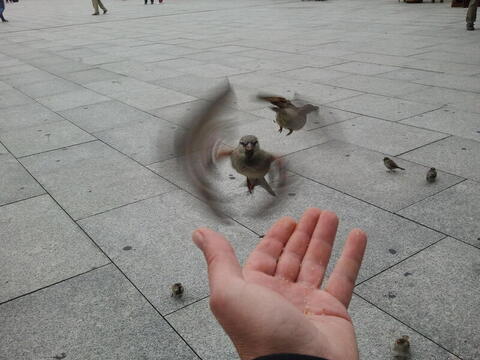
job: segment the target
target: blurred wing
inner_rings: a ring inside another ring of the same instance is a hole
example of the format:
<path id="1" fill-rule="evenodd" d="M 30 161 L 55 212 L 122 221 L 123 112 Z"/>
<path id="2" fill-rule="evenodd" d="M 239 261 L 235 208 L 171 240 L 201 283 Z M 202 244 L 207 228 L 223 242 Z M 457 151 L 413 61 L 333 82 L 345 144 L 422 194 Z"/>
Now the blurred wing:
<path id="1" fill-rule="evenodd" d="M 257 95 L 257 99 L 264 101 L 270 102 L 271 104 L 276 106 L 280 108 L 284 108 L 292 103 L 287 99 L 283 97 L 270 95 L 262 94 L 261 93 Z"/>
<path id="2" fill-rule="evenodd" d="M 219 120 L 219 116 L 232 98 L 232 91 L 230 85 L 228 84 L 216 92 L 212 97 L 212 101 L 205 106 L 192 116 L 186 125 L 187 132 L 177 133 L 176 142 L 176 150 L 178 155 L 185 155 L 179 157 L 183 162 L 183 166 L 188 179 L 195 189 L 207 203 L 214 214 L 221 218 L 225 218 L 219 207 L 220 198 L 212 185 L 216 170 L 215 163 L 220 157 L 224 157 L 229 155 L 228 151 L 222 149 L 222 141 L 228 128 Z"/>

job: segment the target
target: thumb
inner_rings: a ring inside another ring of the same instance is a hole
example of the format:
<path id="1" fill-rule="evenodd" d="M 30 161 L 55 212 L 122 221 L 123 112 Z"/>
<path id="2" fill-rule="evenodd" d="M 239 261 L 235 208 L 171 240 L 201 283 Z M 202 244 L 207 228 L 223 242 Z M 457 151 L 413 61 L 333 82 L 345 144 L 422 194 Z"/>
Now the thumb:
<path id="1" fill-rule="evenodd" d="M 203 252 L 208 268 L 209 281 L 211 293 L 215 293 L 215 289 L 223 287 L 224 282 L 228 283 L 232 280 L 237 279 L 242 277 L 242 271 L 233 249 L 228 241 L 220 234 L 207 228 L 201 228 L 194 231 L 192 235 L 192 239 L 196 246 Z"/>

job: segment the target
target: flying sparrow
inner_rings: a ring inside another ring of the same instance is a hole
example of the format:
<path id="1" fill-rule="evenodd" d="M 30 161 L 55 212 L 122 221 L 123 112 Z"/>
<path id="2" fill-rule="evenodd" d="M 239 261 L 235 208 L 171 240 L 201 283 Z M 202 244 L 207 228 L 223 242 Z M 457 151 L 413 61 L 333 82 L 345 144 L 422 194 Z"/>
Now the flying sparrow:
<path id="1" fill-rule="evenodd" d="M 279 132 L 282 132 L 283 128 L 285 128 L 289 130 L 288 136 L 294 131 L 300 130 L 305 126 L 308 114 L 314 111 L 318 111 L 318 107 L 311 104 L 306 104 L 302 106 L 297 106 L 289 100 L 282 97 L 262 95 L 258 94 L 257 97 L 258 99 L 270 102 L 274 106 L 270 107 L 276 114 L 276 122 L 279 126 Z"/>
<path id="2" fill-rule="evenodd" d="M 389 171 L 393 171 L 396 169 L 406 170 L 404 168 L 400 167 L 391 159 L 387 157 L 386 156 L 383 160 L 385 166 Z"/>
<path id="3" fill-rule="evenodd" d="M 435 168 L 430 168 L 430 170 L 428 170 L 426 177 L 427 182 L 432 183 L 436 181 L 437 176 L 437 172 Z"/>

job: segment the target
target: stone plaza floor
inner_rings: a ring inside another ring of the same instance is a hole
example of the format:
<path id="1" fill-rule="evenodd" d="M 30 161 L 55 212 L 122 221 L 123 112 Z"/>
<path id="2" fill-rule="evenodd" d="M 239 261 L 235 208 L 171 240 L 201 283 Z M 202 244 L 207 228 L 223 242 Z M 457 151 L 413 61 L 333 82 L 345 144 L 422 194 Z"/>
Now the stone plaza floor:
<path id="1" fill-rule="evenodd" d="M 6 6 L 5 17 L 11 22 L 0 25 L 0 359 L 237 359 L 235 351 L 208 309 L 209 293 L 204 258 L 189 239 L 192 229 L 206 225 L 225 234 L 232 241 L 239 257 L 244 259 L 273 221 L 284 214 L 298 218 L 309 205 L 335 211 L 341 220 L 334 259 L 350 228 L 361 227 L 368 233 L 369 243 L 350 309 L 355 325 L 362 359 L 390 360 L 393 341 L 404 334 L 411 337 L 412 359 L 480 359 L 480 31 L 465 31 L 465 8 L 450 8 L 450 2 L 413 4 L 389 0 L 329 0 L 324 2 L 291 0 L 167 0 L 161 5 L 144 5 L 142 0 L 104 0 L 109 13 L 94 17 L 90 0 L 23 0 Z M 237 126 L 237 134 L 256 133 L 263 148 L 286 156 L 293 180 L 286 205 L 261 218 L 251 217 L 247 210 L 269 195 L 260 188 L 249 198 L 240 178 L 223 173 L 220 185 L 228 200 L 232 224 L 219 223 L 207 210 L 183 175 L 174 150 L 174 135 L 186 130 L 185 116 L 209 100 L 211 88 L 228 78 L 237 96 L 227 120 Z M 321 118 L 288 137 L 277 132 L 267 105 L 252 99 L 259 91 L 287 96 L 301 95 L 320 106 Z M 406 172 L 388 173 L 382 163 L 383 156 L 392 156 Z M 176 300 L 170 296 L 170 285 L 181 281 L 187 289 L 184 298 Z M 430 166 L 438 168 L 438 182 L 427 185 L 425 175 Z"/>

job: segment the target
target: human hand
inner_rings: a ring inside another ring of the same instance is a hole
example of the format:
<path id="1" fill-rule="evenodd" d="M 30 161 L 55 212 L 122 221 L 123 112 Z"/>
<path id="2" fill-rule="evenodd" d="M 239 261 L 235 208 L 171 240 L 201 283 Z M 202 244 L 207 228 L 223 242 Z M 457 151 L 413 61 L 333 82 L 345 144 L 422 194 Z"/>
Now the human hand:
<path id="1" fill-rule="evenodd" d="M 341 255 L 325 287 L 320 289 L 329 260 L 338 225 L 338 219 L 334 213 L 312 208 L 305 212 L 298 224 L 292 218 L 284 217 L 275 223 L 248 258 L 242 269 L 229 242 L 221 235 L 207 228 L 197 229 L 193 234 L 193 241 L 203 252 L 207 262 L 210 288 L 210 308 L 234 344 L 242 360 L 250 360 L 260 356 L 278 353 L 294 353 L 323 357 L 330 360 L 354 360 L 359 358 L 353 325 L 347 311 L 366 245 L 366 234 L 355 228 L 349 235 Z"/>

